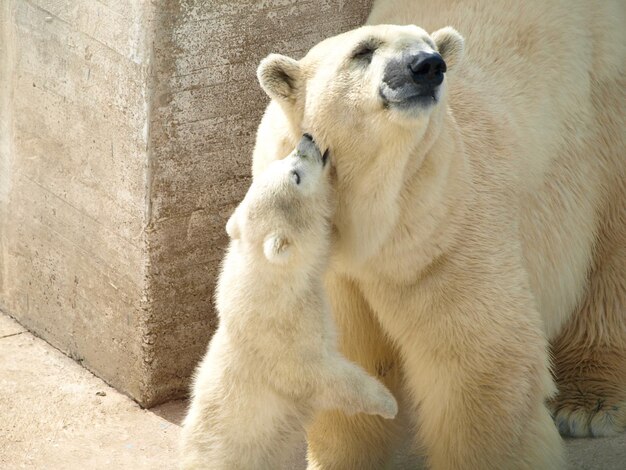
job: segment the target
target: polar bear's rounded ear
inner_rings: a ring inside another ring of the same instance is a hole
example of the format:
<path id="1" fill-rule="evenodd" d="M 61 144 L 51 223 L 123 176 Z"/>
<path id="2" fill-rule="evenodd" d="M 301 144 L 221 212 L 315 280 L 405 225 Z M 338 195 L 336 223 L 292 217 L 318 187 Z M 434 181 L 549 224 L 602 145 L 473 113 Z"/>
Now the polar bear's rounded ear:
<path id="1" fill-rule="evenodd" d="M 284 101 L 293 101 L 300 83 L 302 73 L 298 61 L 283 55 L 275 54 L 271 54 L 262 60 L 257 70 L 257 77 L 260 84 L 263 89 L 271 98 Z"/>
<path id="2" fill-rule="evenodd" d="M 226 231 L 231 240 L 238 240 L 241 236 L 241 231 L 239 222 L 238 209 L 236 209 L 229 219 L 226 225 Z"/>
<path id="3" fill-rule="evenodd" d="M 448 26 L 438 30 L 431 34 L 431 36 L 437 47 L 439 53 L 445 61 L 448 70 L 454 69 L 462 60 L 464 53 L 464 38 L 452 27 Z"/>
<path id="4" fill-rule="evenodd" d="M 291 253 L 289 240 L 285 236 L 277 234 L 271 234 L 264 240 L 263 249 L 265 255 L 268 260 L 269 261 L 276 264 L 285 264 L 288 260 Z"/>

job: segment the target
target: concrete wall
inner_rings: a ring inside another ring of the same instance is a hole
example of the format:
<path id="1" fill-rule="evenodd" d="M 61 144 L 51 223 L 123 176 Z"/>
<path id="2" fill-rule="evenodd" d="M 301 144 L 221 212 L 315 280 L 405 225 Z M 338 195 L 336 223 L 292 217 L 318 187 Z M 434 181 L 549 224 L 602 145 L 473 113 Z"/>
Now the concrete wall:
<path id="1" fill-rule="evenodd" d="M 138 334 L 143 323 L 146 255 L 144 229 L 146 222 L 147 106 L 146 85 L 148 74 L 150 11 L 139 0 L 101 2 L 78 0 L 63 2 L 47 0 L 2 0 L 0 31 L 1 56 L 0 211 L 0 307 L 36 333 L 133 397 L 142 398 L 142 346 Z"/>
<path id="2" fill-rule="evenodd" d="M 255 80 L 256 64 L 271 51 L 298 57 L 323 38 L 363 23 L 371 1 L 209 1 L 71 0 L 2 0 L 0 8 L 0 278 L 0 307 L 57 347 L 76 358 L 102 378 L 147 406 L 185 394 L 189 375 L 204 350 L 216 323 L 211 300 L 216 273 L 226 241 L 224 224 L 249 184 L 250 156 L 256 126 L 267 101 Z"/>

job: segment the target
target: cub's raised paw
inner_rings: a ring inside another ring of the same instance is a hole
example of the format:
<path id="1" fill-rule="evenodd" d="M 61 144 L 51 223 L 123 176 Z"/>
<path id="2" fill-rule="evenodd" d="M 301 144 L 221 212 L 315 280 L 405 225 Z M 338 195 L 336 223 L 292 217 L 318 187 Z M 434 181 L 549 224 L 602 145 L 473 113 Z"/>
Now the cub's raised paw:
<path id="1" fill-rule="evenodd" d="M 376 380 L 372 378 L 371 385 L 365 390 L 364 405 L 362 412 L 369 414 L 376 414 L 388 419 L 393 419 L 397 415 L 398 409 L 398 405 L 396 400 L 391 393 L 386 387 Z"/>

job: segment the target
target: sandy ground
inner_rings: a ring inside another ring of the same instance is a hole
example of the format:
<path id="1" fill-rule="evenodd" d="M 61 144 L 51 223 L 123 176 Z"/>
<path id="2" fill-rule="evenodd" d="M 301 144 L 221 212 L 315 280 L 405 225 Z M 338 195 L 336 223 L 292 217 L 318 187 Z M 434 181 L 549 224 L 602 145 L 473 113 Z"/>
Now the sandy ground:
<path id="1" fill-rule="evenodd" d="M 69 358 L 43 341 L 24 331 L 18 324 L 4 316 L 0 316 L 0 469 L 132 469 L 175 468 L 176 448 L 179 426 L 175 423 L 183 412 L 182 404 L 165 405 L 150 411 L 143 410 L 129 398 L 119 393 Z"/>
<path id="2" fill-rule="evenodd" d="M 76 363 L 40 339 L 36 338 L 11 319 L 0 313 L 0 469 L 88 469 L 92 470 L 143 469 L 175 469 L 179 426 L 185 410 L 185 403 L 181 401 L 173 402 L 148 410 L 143 410 L 127 397 L 119 393 Z M 570 440 L 566 442 L 570 470 L 626 470 L 626 434 L 614 438 Z M 301 470 L 305 464 L 300 456 L 290 467 L 294 470 Z M 413 467 L 408 465 L 397 465 L 401 469 Z"/>

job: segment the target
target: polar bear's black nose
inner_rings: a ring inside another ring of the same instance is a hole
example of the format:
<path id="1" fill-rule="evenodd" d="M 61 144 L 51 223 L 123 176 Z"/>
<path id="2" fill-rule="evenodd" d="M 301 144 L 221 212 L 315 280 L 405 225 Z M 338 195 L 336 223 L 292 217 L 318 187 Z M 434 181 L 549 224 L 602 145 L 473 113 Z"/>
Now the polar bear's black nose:
<path id="1" fill-rule="evenodd" d="M 440 85 L 443 81 L 446 70 L 446 64 L 442 57 L 437 53 L 433 53 L 421 51 L 410 59 L 408 66 L 411 72 L 411 75 L 416 84 L 428 87 L 435 87 Z"/>

